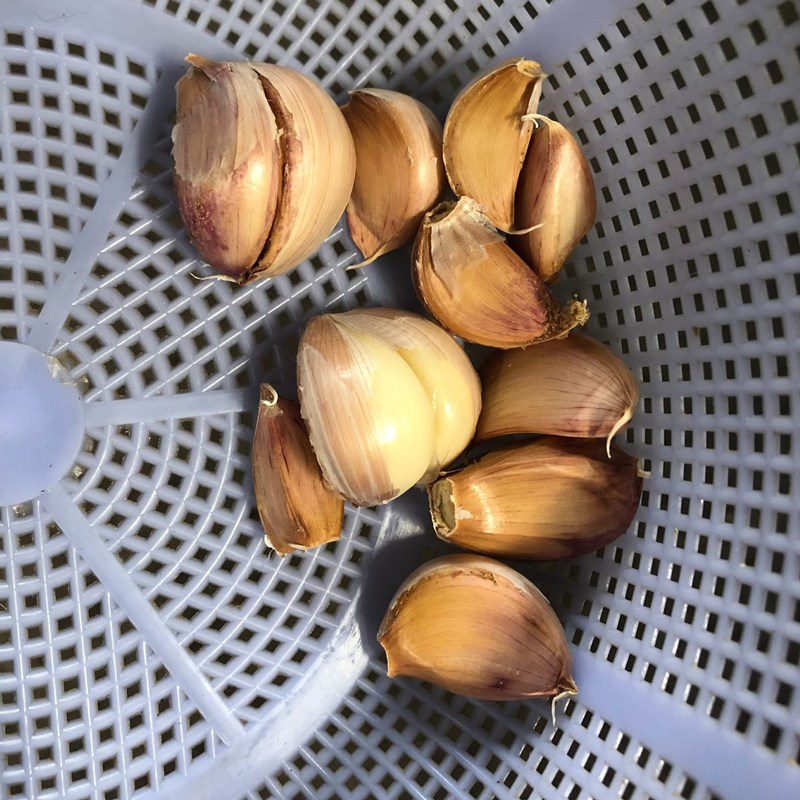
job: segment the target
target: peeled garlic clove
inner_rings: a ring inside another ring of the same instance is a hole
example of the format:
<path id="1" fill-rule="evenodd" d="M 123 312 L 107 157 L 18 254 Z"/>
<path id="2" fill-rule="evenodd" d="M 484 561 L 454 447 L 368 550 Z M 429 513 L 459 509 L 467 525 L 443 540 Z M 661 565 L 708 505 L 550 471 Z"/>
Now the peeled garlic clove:
<path id="1" fill-rule="evenodd" d="M 443 147 L 445 167 L 451 185 L 456 195 L 475 198 L 494 227 L 510 232 L 515 226 L 515 195 L 517 183 L 533 128 L 533 123 L 529 115 L 536 113 L 544 76 L 538 63 L 526 59 L 504 64 L 479 77 L 467 86 L 455 100 L 445 121 Z"/>
<path id="2" fill-rule="evenodd" d="M 445 328 L 471 342 L 504 349 L 524 346 L 562 336 L 575 326 L 585 323 L 589 315 L 584 302 L 572 301 L 565 307 L 560 306 L 541 279 L 523 262 L 486 218 L 474 200 L 463 196 L 459 201 L 442 203 L 426 215 L 415 243 L 412 264 L 413 279 L 420 299 Z"/>
<path id="3" fill-rule="evenodd" d="M 325 485 L 297 404 L 279 396 L 270 385 L 264 384 L 261 389 L 252 455 L 254 487 L 259 515 L 264 528 L 266 543 L 283 556 L 297 550 L 306 550 L 339 538 L 343 519 L 343 501 Z"/>
<path id="4" fill-rule="evenodd" d="M 571 674 L 572 661 L 562 626 L 547 600 L 531 582 L 512 569 L 492 559 L 468 554 L 458 554 L 435 559 L 414 572 L 402 585 L 392 601 L 380 628 L 378 638 L 386 653 L 389 676 L 405 675 L 429 681 L 457 694 L 489 700 L 508 700 L 536 697 L 555 697 L 576 694 L 577 688 Z"/>
<path id="5" fill-rule="evenodd" d="M 437 325 L 411 312 L 385 308 L 371 308 L 352 311 L 343 316 L 347 322 L 389 344 L 411 368 L 426 392 L 434 413 L 434 443 L 432 459 L 421 482 L 428 482 L 434 479 L 443 467 L 449 464 L 467 447 L 473 436 L 481 406 L 480 395 L 481 391 L 477 373 L 463 350 L 449 334 Z"/>
<path id="6" fill-rule="evenodd" d="M 483 406 L 476 433 L 476 440 L 481 441 L 497 436 L 528 433 L 549 434 L 572 437 L 604 437 L 609 449 L 612 437 L 630 421 L 639 398 L 637 384 L 629 369 L 608 347 L 574 331 L 567 338 L 549 341 L 530 348 L 494 353 L 481 368 Z"/>
<path id="7" fill-rule="evenodd" d="M 465 469 L 440 479 L 429 488 L 430 509 L 436 533 L 440 538 L 465 548 L 498 556 L 535 560 L 546 560 L 577 556 L 603 547 L 626 532 L 639 505 L 642 483 L 636 459 L 614 446 L 609 460 L 602 441 L 545 437 L 530 444 L 513 446 L 493 451 Z"/>
<path id="8" fill-rule="evenodd" d="M 277 125 L 258 78 L 247 64 L 214 62 L 191 54 L 187 59 L 193 67 L 177 83 L 177 122 L 173 131 L 176 191 L 180 210 L 191 239 L 205 260 L 221 273 L 241 280 L 261 254 L 272 226 L 281 185 L 281 170 Z"/>
<path id="9" fill-rule="evenodd" d="M 339 108 L 318 84 L 293 70 L 273 65 L 244 62 L 215 62 L 191 54 L 187 59 L 193 67 L 178 84 L 178 121 L 173 133 L 177 193 L 182 217 L 202 257 L 219 271 L 241 283 L 287 272 L 315 252 L 337 223 L 350 197 L 355 173 L 355 154 L 351 136 Z"/>
<path id="10" fill-rule="evenodd" d="M 318 316 L 310 321 L 301 339 L 298 355 L 298 389 L 302 413 L 308 427 L 312 445 L 326 479 L 335 490 L 358 506 L 371 506 L 387 502 L 418 482 L 432 461 L 434 452 L 434 413 L 425 390 L 411 367 L 390 345 L 377 336 L 361 329 L 347 318 L 351 312 Z"/>
<path id="11" fill-rule="evenodd" d="M 554 280 L 569 255 L 594 223 L 596 210 L 595 188 L 591 171 L 577 142 L 567 129 L 558 122 L 536 115 L 539 122 L 538 129 L 533 133 L 517 187 L 515 225 L 520 230 L 543 222 L 539 227 L 511 239 L 512 246 L 536 271 L 547 282 Z"/>
<path id="12" fill-rule="evenodd" d="M 333 229 L 344 211 L 352 190 L 355 173 L 355 151 L 348 127 L 338 107 L 318 83 L 293 70 L 271 64 L 252 63 L 252 68 L 261 79 L 264 92 L 277 121 L 283 172 L 282 188 L 274 223 L 266 248 L 250 278 L 258 278 L 279 275 L 292 269 L 315 252 Z"/>
<path id="13" fill-rule="evenodd" d="M 429 109 L 409 96 L 394 91 L 378 89 L 361 89 L 351 93 L 349 102 L 341 108 L 353 138 L 356 154 L 356 173 L 353 192 L 347 207 L 347 216 L 352 238 L 365 260 L 362 266 L 412 240 L 419 226 L 423 214 L 433 206 L 444 189 L 446 181 L 441 154 L 443 128 Z"/>

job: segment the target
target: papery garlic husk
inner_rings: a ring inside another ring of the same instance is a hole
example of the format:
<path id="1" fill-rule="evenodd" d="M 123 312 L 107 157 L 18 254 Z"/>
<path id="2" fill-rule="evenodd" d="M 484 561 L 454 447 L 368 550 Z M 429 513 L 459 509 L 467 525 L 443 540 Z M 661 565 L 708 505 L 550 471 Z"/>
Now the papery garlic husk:
<path id="1" fill-rule="evenodd" d="M 279 396 L 269 384 L 263 384 L 261 390 L 252 453 L 253 479 L 258 512 L 265 531 L 265 542 L 281 555 L 308 549 L 339 539 L 343 521 L 343 500 L 325 484 L 297 404 Z"/>
<path id="2" fill-rule="evenodd" d="M 404 94 L 389 90 L 368 88 L 351 92 L 349 101 L 341 109 L 352 134 L 356 153 L 356 174 L 352 195 L 347 207 L 347 217 L 352 239 L 364 257 L 362 267 L 384 254 L 400 247 L 413 239 L 424 213 L 434 205 L 447 185 L 442 160 L 442 126 L 427 106 Z"/>
<path id="3" fill-rule="evenodd" d="M 548 341 L 534 347 L 493 353 L 480 370 L 483 398 L 483 406 L 476 432 L 476 441 L 511 434 L 552 434 L 570 437 L 604 437 L 609 449 L 612 437 L 626 426 L 632 417 L 639 400 L 638 388 L 634 377 L 625 364 L 606 345 L 573 331 L 567 338 Z"/>
<path id="4" fill-rule="evenodd" d="M 420 482 L 427 483 L 436 478 L 441 469 L 449 464 L 463 452 L 473 437 L 481 407 L 481 388 L 477 373 L 464 351 L 451 335 L 435 324 L 411 312 L 388 308 L 355 309 L 343 316 L 347 323 L 373 335 L 392 346 L 412 369 L 425 390 L 434 413 L 434 441 L 432 459 Z"/>
<path id="5" fill-rule="evenodd" d="M 566 335 L 575 326 L 584 324 L 589 316 L 585 302 L 574 300 L 561 307 L 544 283 L 505 242 L 503 237 L 490 223 L 474 200 L 463 196 L 455 203 L 442 203 L 426 215 L 416 240 L 412 260 L 412 273 L 416 290 L 423 303 L 445 328 L 468 341 L 502 349 L 521 347 Z"/>
<path id="6" fill-rule="evenodd" d="M 562 626 L 547 600 L 531 582 L 511 568 L 492 559 L 470 554 L 459 554 L 438 558 L 416 570 L 402 585 L 393 599 L 379 630 L 378 640 L 386 652 L 389 676 L 409 676 L 429 681 L 457 694 L 488 700 L 509 700 L 527 698 L 555 698 L 576 694 L 577 687 L 572 677 L 572 660 Z"/>
<path id="7" fill-rule="evenodd" d="M 309 429 L 311 441 L 325 477 L 334 490 L 357 505 L 370 506 L 385 503 L 438 470 L 443 459 L 456 456 L 471 439 L 479 411 L 479 385 L 474 371 L 458 345 L 432 323 L 412 314 L 389 309 L 365 309 L 319 316 L 310 321 L 301 340 L 298 355 L 298 387 L 302 412 Z"/>
<path id="8" fill-rule="evenodd" d="M 289 271 L 315 252 L 338 221 L 349 199 L 355 174 L 355 156 L 352 138 L 343 117 L 335 103 L 316 82 L 286 67 L 248 62 L 216 62 L 192 54 L 186 58 L 193 67 L 178 83 L 178 114 L 173 136 L 178 204 L 191 237 L 204 259 L 215 269 L 241 284 Z"/>
<path id="9" fill-rule="evenodd" d="M 596 211 L 595 187 L 591 171 L 578 143 L 566 128 L 556 121 L 536 115 L 538 126 L 531 138 L 524 164 L 517 186 L 515 224 L 517 230 L 543 224 L 521 235 L 512 237 L 510 241 L 514 248 L 536 271 L 547 283 L 553 281 L 572 251 L 594 223 Z"/>
<path id="10" fill-rule="evenodd" d="M 529 444 L 515 445 L 493 451 L 465 469 L 441 478 L 429 487 L 430 508 L 436 534 L 444 540 L 468 549 L 502 557 L 536 560 L 547 560 L 578 556 L 605 546 L 626 532 L 639 505 L 642 482 L 636 459 L 613 445 L 609 459 L 602 440 L 546 437 Z"/>
<path id="11" fill-rule="evenodd" d="M 495 227 L 508 232 L 515 228 L 515 198 L 517 183 L 534 126 L 531 115 L 536 114 L 544 76 L 538 63 L 527 59 L 503 64 L 474 80 L 458 96 L 451 107 L 444 126 L 443 153 L 447 176 L 456 195 L 474 198 Z"/>

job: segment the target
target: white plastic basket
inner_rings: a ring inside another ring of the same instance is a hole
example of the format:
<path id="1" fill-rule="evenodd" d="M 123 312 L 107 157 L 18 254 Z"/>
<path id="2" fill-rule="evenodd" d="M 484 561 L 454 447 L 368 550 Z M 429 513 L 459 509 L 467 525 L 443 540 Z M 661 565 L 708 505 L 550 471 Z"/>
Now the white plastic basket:
<path id="1" fill-rule="evenodd" d="M 54 356 L 65 371 L 42 392 L 26 384 L 1 386 L 3 426 L 13 401 L 34 461 L 49 446 L 59 475 L 35 501 L 13 505 L 23 471 L 0 437 L 0 532 L 0 798 L 419 798 L 687 798 L 800 798 L 800 450 L 796 442 L 800 410 L 800 271 L 797 72 L 798 6 L 796 0 L 468 0 L 104 0 L 3 2 L 0 78 L 0 334 Z M 533 56 L 551 72 L 541 107 L 575 131 L 590 157 L 598 190 L 598 222 L 567 267 L 558 291 L 589 297 L 591 332 L 621 353 L 641 382 L 643 401 L 626 442 L 652 472 L 632 531 L 599 554 L 525 570 L 551 598 L 573 644 L 580 695 L 551 723 L 543 703 L 485 703 L 460 698 L 412 680 L 388 681 L 374 631 L 393 591 L 414 566 L 444 549 L 431 534 L 422 497 L 413 493 L 386 509 L 348 511 L 342 541 L 284 561 L 266 555 L 248 480 L 255 386 L 265 378 L 290 392 L 298 331 L 313 313 L 365 304 L 412 303 L 406 252 L 357 273 L 343 269 L 358 258 L 342 228 L 333 233 L 316 257 L 289 275 L 243 288 L 192 279 L 199 265 L 176 215 L 171 183 L 170 121 L 181 57 L 190 50 L 216 58 L 272 59 L 316 75 L 340 101 L 354 85 L 385 85 L 411 92 L 443 114 L 454 94 L 475 72 L 508 55 Z M 38 359 L 42 369 L 54 364 L 21 347 L 2 344 L 4 367 Z"/>

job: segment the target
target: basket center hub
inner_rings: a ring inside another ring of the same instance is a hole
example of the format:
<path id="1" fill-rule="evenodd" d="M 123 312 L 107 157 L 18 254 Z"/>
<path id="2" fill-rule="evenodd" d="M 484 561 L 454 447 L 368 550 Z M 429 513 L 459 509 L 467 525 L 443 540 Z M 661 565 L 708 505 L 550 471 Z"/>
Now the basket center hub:
<path id="1" fill-rule="evenodd" d="M 12 505 L 30 500 L 63 477 L 69 470 L 79 453 L 84 435 L 83 403 L 75 386 L 64 382 L 65 373 L 56 360 L 24 344 L 13 342 L 0 342 L 0 505 Z"/>

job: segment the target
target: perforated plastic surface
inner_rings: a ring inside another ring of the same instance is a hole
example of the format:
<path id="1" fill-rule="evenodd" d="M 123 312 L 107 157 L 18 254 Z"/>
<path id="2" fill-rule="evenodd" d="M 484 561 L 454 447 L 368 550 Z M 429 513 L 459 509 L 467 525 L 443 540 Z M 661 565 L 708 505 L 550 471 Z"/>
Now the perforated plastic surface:
<path id="1" fill-rule="evenodd" d="M 528 0 L 350 0 L 106 0 L 3 2 L 0 78 L 0 334 L 56 356 L 83 393 L 87 436 L 74 470 L 32 502 L 2 509 L 0 564 L 0 797 L 39 798 L 450 798 L 796 798 L 800 796 L 800 449 L 797 445 L 800 317 L 797 69 L 798 6 L 795 0 Z M 373 635 L 392 591 L 413 567 L 444 548 L 433 540 L 421 496 L 412 494 L 386 510 L 348 510 L 342 541 L 285 561 L 266 555 L 253 503 L 248 464 L 256 385 L 266 378 L 290 392 L 297 336 L 305 320 L 321 310 L 410 300 L 406 253 L 355 273 L 343 269 L 359 257 L 340 228 L 313 259 L 288 276 L 240 289 L 191 277 L 202 270 L 177 218 L 171 186 L 169 142 L 174 80 L 189 49 L 220 58 L 272 59 L 314 74 L 341 100 L 349 88 L 370 83 L 410 91 L 443 114 L 454 94 L 476 71 L 509 54 L 538 58 L 550 72 L 541 108 L 575 130 L 589 156 L 598 189 L 599 220 L 568 266 L 559 291 L 588 297 L 593 314 L 588 330 L 621 353 L 641 382 L 643 400 L 626 442 L 653 472 L 630 534 L 597 555 L 525 570 L 540 584 L 560 614 L 574 647 L 580 693 L 552 725 L 543 704 L 472 702 L 410 680 L 389 681 Z"/>

